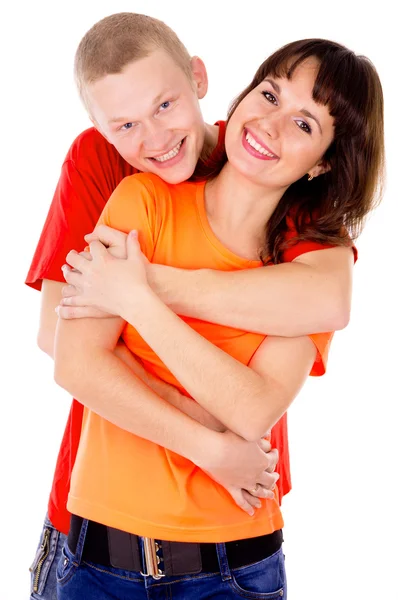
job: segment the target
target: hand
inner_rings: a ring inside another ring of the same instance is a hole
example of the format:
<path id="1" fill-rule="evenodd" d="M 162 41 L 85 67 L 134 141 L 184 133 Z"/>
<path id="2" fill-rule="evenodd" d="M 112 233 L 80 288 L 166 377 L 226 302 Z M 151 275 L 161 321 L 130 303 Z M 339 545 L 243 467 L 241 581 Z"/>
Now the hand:
<path id="1" fill-rule="evenodd" d="M 60 307 L 93 307 L 109 314 L 122 316 L 127 303 L 130 309 L 143 298 L 142 292 L 150 290 L 146 276 L 146 261 L 140 249 L 137 232 L 133 231 L 125 237 L 126 259 L 114 258 L 100 241 L 95 240 L 90 243 L 90 257 L 83 255 L 89 253 L 79 253 L 72 251 L 67 255 L 67 261 L 70 266 L 64 264 L 63 271 L 65 279 L 69 285 L 75 287 L 72 295 L 72 287 L 63 298 Z"/>
<path id="2" fill-rule="evenodd" d="M 197 464 L 214 480 L 224 487 L 230 494 L 237 505 L 250 515 L 254 515 L 254 509 L 261 506 L 260 498 L 274 498 L 273 490 L 279 477 L 274 471 L 278 458 L 278 453 L 276 449 L 271 450 L 270 443 L 266 440 L 261 440 L 257 443 L 247 441 L 232 432 L 228 431 L 219 436 L 220 443 L 215 452 L 209 453 L 209 448 L 203 448 L 203 455 Z"/>
<path id="3" fill-rule="evenodd" d="M 126 243 L 127 239 L 127 234 L 123 232 L 101 224 L 96 227 L 93 232 L 84 236 L 85 241 L 89 244 L 95 241 L 101 242 L 108 250 L 110 254 L 116 258 L 127 259 Z"/>
<path id="4" fill-rule="evenodd" d="M 119 230 L 110 227 L 103 224 L 96 226 L 93 232 L 84 236 L 85 241 L 89 244 L 94 241 L 98 241 L 102 243 L 113 257 L 123 259 L 127 259 L 127 240 L 128 234 Z M 148 267 L 150 264 L 146 256 L 142 254 L 142 260 Z"/>

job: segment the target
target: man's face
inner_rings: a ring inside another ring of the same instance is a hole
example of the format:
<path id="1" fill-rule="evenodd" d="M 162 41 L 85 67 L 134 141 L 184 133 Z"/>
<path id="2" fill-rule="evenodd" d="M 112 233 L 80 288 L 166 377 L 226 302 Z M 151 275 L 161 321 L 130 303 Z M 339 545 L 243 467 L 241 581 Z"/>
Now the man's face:
<path id="1" fill-rule="evenodd" d="M 192 81 L 165 51 L 156 50 L 147 57 L 130 64 L 119 74 L 108 75 L 86 88 L 87 99 L 92 119 L 96 127 L 117 150 L 125 160 L 140 171 L 155 173 L 169 183 L 176 183 L 187 180 L 193 173 L 204 143 L 205 127 L 198 100 L 204 96 L 207 90 L 206 72 L 203 63 L 198 59 L 199 63 L 193 66 Z"/>

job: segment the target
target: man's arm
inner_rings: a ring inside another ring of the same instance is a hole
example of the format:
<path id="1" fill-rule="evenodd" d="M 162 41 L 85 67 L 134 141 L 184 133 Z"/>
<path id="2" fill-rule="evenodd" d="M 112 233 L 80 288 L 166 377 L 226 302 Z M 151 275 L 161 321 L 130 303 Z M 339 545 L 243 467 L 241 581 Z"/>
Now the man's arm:
<path id="1" fill-rule="evenodd" d="M 193 400 L 180 393 L 175 387 L 168 384 L 148 373 L 136 359 L 123 342 L 119 341 L 114 352 L 140 379 L 161 397 L 175 407 L 205 426 L 216 431 L 226 431 L 225 426 Z M 43 279 L 41 295 L 40 323 L 38 337 L 38 346 L 53 359 L 54 353 L 54 339 L 58 318 L 55 310 L 61 300 L 63 283 Z M 103 311 L 96 311 L 98 317 L 105 317 Z"/>
<path id="2" fill-rule="evenodd" d="M 352 247 L 336 247 L 303 253 L 292 261 L 265 268 L 226 272 L 205 269 L 187 270 L 160 265 L 149 265 L 147 273 L 149 282 L 153 290 L 175 313 L 253 332 L 278 336 L 293 337 L 342 329 L 347 325 L 350 316 L 354 255 Z M 108 247 L 112 255 L 122 257 L 125 251 L 126 234 L 103 225 L 98 225 L 92 234 L 86 236 L 87 243 L 98 239 Z M 67 318 L 90 316 L 92 307 L 84 308 L 84 294 L 79 290 L 78 304 L 62 308 L 62 317 Z M 68 295 L 76 294 L 70 286 Z"/>
<path id="3" fill-rule="evenodd" d="M 63 387 L 87 407 L 117 426 L 175 452 L 189 459 L 207 472 L 230 492 L 236 503 L 249 513 L 253 511 L 246 491 L 254 488 L 258 483 L 269 487 L 270 478 L 276 481 L 276 476 L 266 472 L 270 465 L 270 460 L 263 450 L 263 441 L 249 442 L 230 432 L 215 432 L 203 426 L 180 411 L 158 396 L 132 373 L 130 369 L 113 353 L 124 323 L 121 319 L 110 318 L 97 320 L 91 319 L 68 321 L 60 320 L 57 326 L 54 357 L 56 382 Z M 270 492 L 263 489 L 257 496 L 270 497 Z"/>
<path id="4" fill-rule="evenodd" d="M 147 272 L 151 286 L 158 295 L 175 313 L 245 330 L 270 335 L 292 337 L 342 329 L 348 324 L 351 304 L 353 254 L 352 248 L 339 247 L 308 252 L 301 255 L 292 262 L 262 268 L 229 272 L 209 270 L 185 270 L 153 264 Z"/>
<path id="5" fill-rule="evenodd" d="M 56 281 L 48 280 L 44 279 L 42 282 L 40 312 L 39 329 L 37 337 L 37 343 L 40 349 L 52 358 L 54 357 L 54 340 L 58 317 L 55 311 L 62 297 L 62 293 L 63 283 Z"/>
<path id="6" fill-rule="evenodd" d="M 87 278 L 90 282 L 90 288 L 101 301 L 99 308 L 112 314 L 119 315 L 133 326 L 194 399 L 213 415 L 224 422 L 228 429 L 249 441 L 254 441 L 264 436 L 284 413 L 299 391 L 310 371 L 316 356 L 316 347 L 308 337 L 285 338 L 275 337 L 264 343 L 278 359 L 275 363 L 270 362 L 268 370 L 261 374 L 240 362 L 201 336 L 170 309 L 152 290 L 147 279 L 148 265 L 140 249 L 137 230 L 128 235 L 126 246 L 126 259 L 114 258 L 99 241 L 90 242 L 90 260 L 75 252 L 68 253 L 67 260 L 70 266 L 64 269 L 73 285 Z"/>

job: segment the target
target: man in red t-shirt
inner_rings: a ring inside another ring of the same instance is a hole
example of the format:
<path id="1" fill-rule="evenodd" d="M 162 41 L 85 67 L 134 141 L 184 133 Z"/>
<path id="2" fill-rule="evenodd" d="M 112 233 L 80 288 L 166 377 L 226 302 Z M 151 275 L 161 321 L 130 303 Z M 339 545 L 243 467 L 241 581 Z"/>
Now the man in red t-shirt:
<path id="1" fill-rule="evenodd" d="M 207 93 L 206 69 L 199 58 L 188 59 L 190 73 L 189 78 L 175 52 L 176 43 L 182 57 L 186 51 L 172 30 L 160 23 L 164 38 L 146 58 L 131 59 L 127 67 L 110 75 L 98 76 L 91 87 L 91 96 L 82 98 L 96 127 L 83 132 L 73 143 L 64 162 L 59 182 L 26 280 L 27 284 L 42 291 L 42 305 L 38 341 L 40 348 L 51 356 L 57 319 L 54 309 L 59 305 L 64 283 L 61 268 L 70 249 L 82 250 L 85 246 L 84 235 L 92 231 L 109 197 L 122 179 L 141 170 L 154 172 L 170 183 L 177 183 L 192 176 L 198 160 L 217 163 L 223 152 L 225 123 L 205 124 L 197 101 Z M 153 284 L 159 294 L 176 313 L 250 331 L 275 335 L 296 336 L 338 329 L 346 326 L 349 311 L 352 252 L 346 248 L 327 248 L 311 242 L 294 244 L 285 254 L 286 263 L 272 268 L 236 272 L 186 271 L 153 265 Z M 52 598 L 54 569 L 63 534 L 67 534 L 70 516 L 66 508 L 70 480 L 80 436 L 83 407 L 74 399 L 58 456 L 41 544 L 32 567 L 32 598 Z M 279 450 L 278 485 L 281 497 L 291 489 L 290 477 L 286 417 L 272 431 L 272 445 Z M 156 20 L 140 15 L 125 14 L 122 21 L 128 20 L 137 38 L 145 39 L 145 28 Z M 63 307 L 63 316 L 96 316 L 96 312 L 89 307 L 77 309 Z M 124 32 L 117 30 L 118 15 L 106 18 L 113 27 L 112 39 Z M 269 453 L 269 471 L 274 467 L 274 453 Z M 103 234 L 112 244 L 112 232 Z M 206 415 L 200 414 L 197 418 L 206 424 Z M 274 476 L 269 473 L 269 487 L 274 483 Z M 250 511 L 247 503 L 242 499 L 242 507 Z M 158 393 L 167 397 L 167 392 L 160 388 Z M 318 375 L 324 372 L 320 362 Z M 157 386 L 157 382 L 150 380 L 149 385 Z M 181 403 L 178 408 L 187 411 Z"/>

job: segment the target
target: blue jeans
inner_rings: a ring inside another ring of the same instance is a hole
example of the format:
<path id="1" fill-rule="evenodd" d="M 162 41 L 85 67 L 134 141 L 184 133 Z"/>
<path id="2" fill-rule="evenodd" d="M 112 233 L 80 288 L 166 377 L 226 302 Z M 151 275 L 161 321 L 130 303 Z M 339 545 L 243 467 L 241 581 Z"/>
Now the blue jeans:
<path id="1" fill-rule="evenodd" d="M 75 554 L 72 554 L 66 542 L 62 551 L 62 556 L 57 568 L 57 582 L 58 600 L 170 600 L 187 600 L 191 598 L 196 600 L 215 599 L 225 600 L 234 598 L 280 600 L 287 597 L 284 557 L 282 549 L 266 559 L 251 565 L 235 569 L 229 568 L 224 544 L 217 544 L 217 550 L 220 572 L 216 573 L 202 573 L 195 575 L 165 577 L 159 580 L 143 576 L 139 573 L 82 561 L 82 553 L 87 526 L 84 520 Z"/>
<path id="2" fill-rule="evenodd" d="M 57 600 L 57 593 L 56 568 L 61 555 L 62 548 L 66 540 L 66 536 L 55 528 L 46 515 L 39 543 L 34 560 L 30 568 L 31 574 L 31 591 L 30 600 Z"/>

